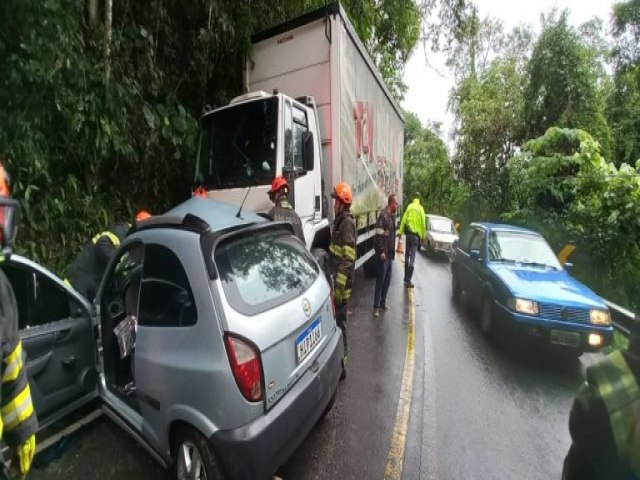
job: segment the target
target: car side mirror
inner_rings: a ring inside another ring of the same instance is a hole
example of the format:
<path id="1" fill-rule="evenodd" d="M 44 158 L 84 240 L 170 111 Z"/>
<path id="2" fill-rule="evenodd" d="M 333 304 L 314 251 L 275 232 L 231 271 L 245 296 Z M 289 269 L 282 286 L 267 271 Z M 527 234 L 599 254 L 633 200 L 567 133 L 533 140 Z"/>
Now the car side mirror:
<path id="1" fill-rule="evenodd" d="M 480 251 L 478 250 L 471 250 L 470 253 L 470 258 L 476 261 L 480 261 Z"/>
<path id="2" fill-rule="evenodd" d="M 302 135 L 302 147 L 303 163 L 303 167 L 305 171 L 310 171 L 314 169 L 314 148 L 313 133 L 309 131 L 304 131 Z"/>
<path id="3" fill-rule="evenodd" d="M 565 271 L 570 272 L 573 268 L 574 264 L 569 262 L 565 262 L 567 263 L 564 263 L 563 267 Z"/>

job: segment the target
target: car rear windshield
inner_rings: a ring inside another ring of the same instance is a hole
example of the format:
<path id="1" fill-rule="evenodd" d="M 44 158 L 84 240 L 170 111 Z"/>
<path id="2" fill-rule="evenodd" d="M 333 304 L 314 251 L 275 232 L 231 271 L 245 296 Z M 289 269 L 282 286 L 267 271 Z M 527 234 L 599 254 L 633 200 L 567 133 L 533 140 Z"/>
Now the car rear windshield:
<path id="1" fill-rule="evenodd" d="M 235 236 L 219 245 L 214 252 L 214 258 L 227 299 L 233 308 L 245 314 L 251 315 L 267 310 L 298 296 L 305 292 L 318 277 L 319 271 L 317 264 L 301 242 L 287 230 L 279 229 L 268 229 L 247 235 Z"/>

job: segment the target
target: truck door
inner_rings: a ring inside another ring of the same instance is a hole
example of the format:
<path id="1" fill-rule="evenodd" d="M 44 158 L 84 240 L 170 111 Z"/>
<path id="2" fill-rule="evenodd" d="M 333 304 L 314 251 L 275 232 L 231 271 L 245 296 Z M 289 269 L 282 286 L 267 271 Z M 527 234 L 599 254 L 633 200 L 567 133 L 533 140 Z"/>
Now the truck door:
<path id="1" fill-rule="evenodd" d="M 20 336 L 26 357 L 25 361 L 32 397 L 41 428 L 97 396 L 98 377 L 94 330 L 90 313 L 91 307 L 89 303 L 57 277 L 40 266 L 14 254 L 9 260 L 0 267 L 10 281 L 16 297 L 18 308 Z"/>
<path id="2" fill-rule="evenodd" d="M 320 201 L 321 192 L 316 190 L 316 179 L 313 170 L 307 171 L 303 162 L 303 133 L 309 130 L 309 120 L 307 110 L 294 102 L 286 99 L 284 107 L 284 170 L 295 169 L 296 176 L 294 192 L 295 198 L 295 210 L 301 218 L 303 225 L 313 219 L 316 211 L 316 195 Z"/>

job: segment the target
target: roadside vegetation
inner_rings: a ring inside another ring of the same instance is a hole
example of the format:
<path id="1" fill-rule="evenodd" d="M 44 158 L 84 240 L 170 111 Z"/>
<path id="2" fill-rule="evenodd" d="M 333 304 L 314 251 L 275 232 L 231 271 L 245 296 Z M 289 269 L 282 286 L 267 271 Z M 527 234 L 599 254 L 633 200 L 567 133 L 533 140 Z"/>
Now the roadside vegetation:
<path id="1" fill-rule="evenodd" d="M 454 152 L 449 152 L 437 125 L 422 126 L 413 115 L 408 115 L 405 154 L 405 172 L 419 172 L 413 176 L 406 174 L 405 192 L 422 190 L 428 212 L 447 215 L 464 225 L 472 221 L 486 220 L 505 221 L 538 229 L 557 251 L 571 241 L 577 248 L 568 260 L 575 264 L 572 273 L 604 297 L 638 312 L 640 306 L 637 290 L 640 273 L 640 1 L 632 0 L 616 4 L 609 19 L 595 19 L 577 28 L 570 25 L 567 11 L 551 11 L 542 16 L 540 33 L 535 37 L 531 26 L 521 26 L 508 33 L 496 19 L 480 19 L 472 3 L 463 9 L 461 26 L 441 50 L 445 52 L 456 75 L 456 85 L 450 96 L 450 108 L 455 117 Z"/>
<path id="2" fill-rule="evenodd" d="M 608 19 L 595 19 L 577 28 L 571 25 L 567 12 L 554 10 L 543 15 L 539 34 L 526 25 L 507 32 L 497 19 L 480 18 L 473 2 L 454 0 L 344 0 L 343 5 L 393 94 L 401 101 L 406 88 L 402 80 L 404 66 L 418 42 L 445 54 L 457 81 L 450 95 L 450 108 L 456 120 L 450 152 L 439 124 L 422 125 L 414 114 L 406 112 L 404 192 L 422 191 L 428 212 L 447 215 L 464 225 L 473 220 L 503 220 L 538 228 L 558 251 L 569 240 L 578 247 L 572 257 L 575 274 L 606 298 L 638 310 L 637 286 L 640 276 L 640 0 L 618 2 Z M 24 221 L 17 249 L 61 274 L 85 240 L 115 219 L 131 218 L 138 208 L 159 212 L 188 197 L 192 186 L 199 116 L 206 106 L 221 106 L 242 92 L 242 65 L 249 50 L 251 34 L 325 4 L 319 0 L 176 1 L 6 0 L 0 3 L 0 159 L 11 173 L 13 193 L 22 202 Z"/>

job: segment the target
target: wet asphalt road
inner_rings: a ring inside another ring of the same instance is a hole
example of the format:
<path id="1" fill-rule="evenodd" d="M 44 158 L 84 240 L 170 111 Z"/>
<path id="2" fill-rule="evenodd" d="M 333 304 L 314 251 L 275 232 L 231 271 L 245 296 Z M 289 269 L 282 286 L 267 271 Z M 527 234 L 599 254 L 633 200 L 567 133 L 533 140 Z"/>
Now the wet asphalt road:
<path id="1" fill-rule="evenodd" d="M 583 377 L 584 366 L 594 360 L 594 355 L 583 355 L 579 362 L 522 342 L 509 341 L 497 348 L 482 337 L 476 322 L 477 315 L 463 306 L 454 305 L 451 300 L 449 267 L 447 260 L 430 260 L 419 253 L 414 278 L 415 362 L 409 424 L 405 447 L 403 479 L 559 479 L 563 459 L 570 442 L 567 423 L 572 398 Z M 403 372 L 409 321 L 408 295 L 402 284 L 402 264 L 396 260 L 388 303 L 391 309 L 378 318 L 372 316 L 374 280 L 365 278 L 357 271 L 348 325 L 349 351 L 348 377 L 340 386 L 336 402 L 331 412 L 312 432 L 290 460 L 276 475 L 286 479 L 383 479 L 390 448 Z M 75 435 L 58 452 L 60 457 L 33 471 L 32 479 L 116 479 L 123 478 L 160 479 L 169 477 L 143 450 L 106 418 L 101 418 Z"/>

